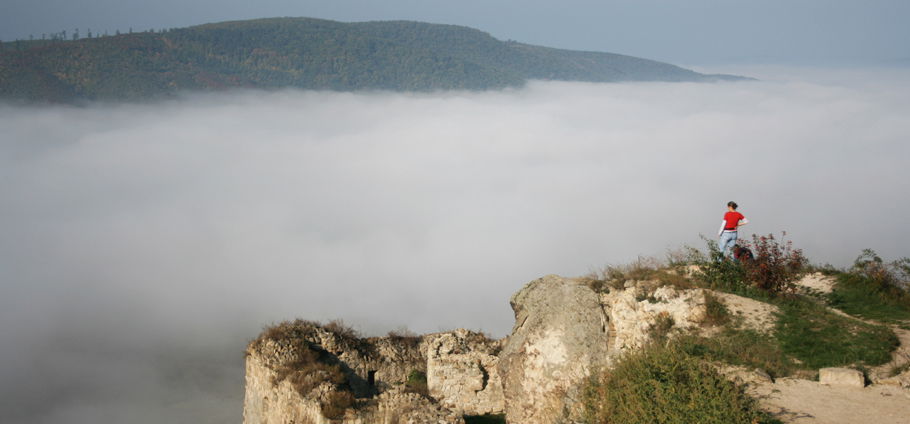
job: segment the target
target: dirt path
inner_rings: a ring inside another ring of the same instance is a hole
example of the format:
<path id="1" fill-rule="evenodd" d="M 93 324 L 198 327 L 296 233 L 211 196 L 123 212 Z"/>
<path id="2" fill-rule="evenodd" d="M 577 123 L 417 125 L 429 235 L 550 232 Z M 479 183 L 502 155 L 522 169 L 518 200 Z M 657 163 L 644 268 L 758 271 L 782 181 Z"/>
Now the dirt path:
<path id="1" fill-rule="evenodd" d="M 753 382 L 748 391 L 759 399 L 762 407 L 786 423 L 803 424 L 815 423 L 836 424 L 870 423 L 879 424 L 910 424 L 910 370 L 895 378 L 890 375 L 893 368 L 910 362 L 910 331 L 894 326 L 890 326 L 900 341 L 900 346 L 892 354 L 892 362 L 873 368 L 869 372 L 869 377 L 875 384 L 863 388 L 845 387 L 823 385 L 815 381 L 790 378 L 782 378 L 773 383 Z M 834 284 L 833 278 L 817 273 L 808 275 L 796 283 L 805 293 L 830 294 Z M 832 308 L 827 308 L 835 313 L 872 324 L 880 323 L 852 316 Z"/>
<path id="2" fill-rule="evenodd" d="M 757 384 L 749 389 L 750 393 L 758 398 L 763 408 L 785 423 L 806 424 L 853 424 L 862 423 L 885 424 L 910 424 L 910 391 L 897 386 L 883 385 L 875 385 L 862 388 L 827 386 L 814 381 L 783 378 L 774 383 Z"/>
<path id="3" fill-rule="evenodd" d="M 900 379 L 896 379 L 891 375 L 893 370 L 898 367 L 906 366 L 910 361 L 910 331 L 901 328 L 896 326 L 890 326 L 892 330 L 898 338 L 899 342 L 899 346 L 892 354 L 892 361 L 886 364 L 872 368 L 869 372 L 869 377 L 874 383 L 885 382 L 895 380 L 890 384 L 901 384 Z M 907 382 L 910 383 L 910 376 L 908 376 Z M 910 423 L 910 417 L 907 422 Z"/>

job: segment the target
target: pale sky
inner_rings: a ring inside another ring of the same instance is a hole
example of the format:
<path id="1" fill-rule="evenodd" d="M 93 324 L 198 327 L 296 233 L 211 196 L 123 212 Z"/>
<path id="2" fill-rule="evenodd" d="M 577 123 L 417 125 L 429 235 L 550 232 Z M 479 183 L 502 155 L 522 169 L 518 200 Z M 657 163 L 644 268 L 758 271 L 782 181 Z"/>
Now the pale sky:
<path id="1" fill-rule="evenodd" d="M 230 20 L 283 16 L 306 16 L 344 21 L 393 20 L 399 19 L 463 25 L 484 30 L 499 38 L 555 47 L 614 52 L 666 61 L 682 65 L 755 64 L 841 65 L 907 65 L 910 61 L 910 24 L 910 1 L 902 0 L 607 0 L 568 0 L 559 2 L 536 0 L 386 0 L 381 2 L 368 0 L 157 0 L 0 0 L 0 39 L 5 41 L 64 30 L 71 34 L 76 27 L 84 35 L 89 28 L 94 32 L 159 29 Z"/>

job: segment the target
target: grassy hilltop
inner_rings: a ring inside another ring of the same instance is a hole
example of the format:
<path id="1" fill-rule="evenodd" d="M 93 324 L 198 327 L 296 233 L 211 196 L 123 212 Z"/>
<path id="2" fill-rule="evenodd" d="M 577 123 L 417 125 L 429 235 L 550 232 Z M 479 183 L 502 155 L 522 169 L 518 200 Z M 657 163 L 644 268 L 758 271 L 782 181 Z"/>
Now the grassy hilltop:
<path id="1" fill-rule="evenodd" d="M 664 263 L 647 258 L 625 266 L 610 266 L 589 276 L 592 287 L 607 291 L 623 287 L 630 282 L 649 280 L 683 289 L 707 288 L 705 325 L 712 330 L 703 333 L 671 334 L 673 323 L 670 317 L 650 327 L 656 343 L 622 357 L 615 368 L 593 378 L 586 390 L 585 404 L 589 423 L 697 422 L 708 423 L 780 423 L 787 413 L 769 414 L 760 410 L 758 401 L 722 379 L 717 371 L 731 366 L 758 371 L 769 378 L 819 379 L 820 368 L 845 367 L 860 370 L 868 383 L 898 385 L 897 377 L 906 379 L 910 364 L 906 342 L 910 331 L 910 258 L 887 262 L 871 250 L 864 250 L 849 269 L 810 265 L 800 250 L 769 235 L 742 242 L 753 250 L 756 258 L 737 262 L 726 259 L 711 240 L 706 253 L 692 248 Z M 742 296 L 774 308 L 775 323 L 769 328 L 751 328 L 743 323 L 749 317 L 732 313 L 721 299 L 728 295 Z"/>
<path id="2" fill-rule="evenodd" d="M 180 90 L 215 90 L 235 87 L 352 90 L 376 89 L 389 90 L 487 89 L 519 86 L 531 79 L 602 82 L 623 81 L 707 81 L 739 78 L 721 75 L 706 75 L 665 63 L 617 54 L 561 50 L 496 39 L 486 33 L 466 27 L 401 21 L 348 23 L 306 18 L 275 18 L 208 24 L 159 32 L 134 33 L 73 40 L 6 41 L 0 44 L 0 98 L 60 102 L 83 100 L 138 100 L 171 94 Z"/>

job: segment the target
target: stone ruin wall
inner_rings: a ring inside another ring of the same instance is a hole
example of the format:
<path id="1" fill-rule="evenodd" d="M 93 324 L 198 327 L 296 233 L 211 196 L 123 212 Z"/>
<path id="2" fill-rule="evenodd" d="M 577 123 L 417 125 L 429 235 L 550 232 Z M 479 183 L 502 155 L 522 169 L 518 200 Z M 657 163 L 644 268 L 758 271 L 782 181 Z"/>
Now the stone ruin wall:
<path id="1" fill-rule="evenodd" d="M 331 384 L 325 383 L 304 397 L 287 381 L 276 381 L 277 369 L 296 360 L 297 355 L 293 347 L 269 340 L 254 348 L 253 344 L 247 349 L 246 370 L 246 389 L 244 403 L 244 423 L 347 424 L 409 424 L 422 423 L 445 424 L 464 424 L 463 414 L 502 412 L 501 387 L 494 372 L 493 379 L 473 378 L 478 366 L 477 360 L 495 369 L 495 355 L 482 356 L 484 351 L 492 352 L 499 342 L 490 341 L 483 335 L 463 330 L 414 338 L 387 337 L 362 339 L 359 346 L 353 346 L 330 331 L 315 326 L 313 336 L 305 340 L 333 355 L 343 367 L 353 392 L 359 400 L 356 408 L 349 409 L 343 419 L 331 421 L 322 415 L 319 401 L 334 389 Z M 435 401 L 418 394 L 405 392 L 402 388 L 413 370 L 428 374 L 427 386 Z M 484 388 L 473 389 L 481 380 Z M 495 398 L 497 392 L 500 396 L 497 409 Z"/>
<path id="2" fill-rule="evenodd" d="M 501 414 L 504 410 L 504 399 L 501 378 L 498 369 L 499 357 L 497 356 L 501 347 L 501 341 L 491 341 L 481 334 L 461 329 L 450 332 L 428 336 L 427 350 L 427 379 L 429 394 L 444 406 L 465 415 Z"/>

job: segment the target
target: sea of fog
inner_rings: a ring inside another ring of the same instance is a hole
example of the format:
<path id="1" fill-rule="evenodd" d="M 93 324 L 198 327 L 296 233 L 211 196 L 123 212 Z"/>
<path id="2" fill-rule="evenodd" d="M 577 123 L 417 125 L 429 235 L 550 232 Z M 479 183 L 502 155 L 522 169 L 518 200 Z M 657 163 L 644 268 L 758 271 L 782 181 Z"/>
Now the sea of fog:
<path id="1" fill-rule="evenodd" d="M 834 70 L 769 68 L 737 69 L 762 81 L 712 84 L 670 83 L 604 84 L 538 82 L 517 90 L 420 94 L 281 91 L 190 95 L 159 103 L 36 107 L 0 106 L 0 419 L 5 423 L 223 423 L 240 421 L 243 386 L 243 348 L 265 324 L 297 317 L 318 320 L 340 319 L 369 335 L 400 328 L 426 332 L 465 327 L 503 337 L 513 325 L 508 297 L 528 281 L 550 273 L 572 276 L 688 245 L 703 246 L 700 235 L 714 237 L 727 201 L 734 199 L 751 222 L 744 233 L 782 233 L 815 262 L 846 266 L 864 248 L 872 248 L 888 259 L 910 255 L 905 212 L 910 204 L 910 70 Z"/>

